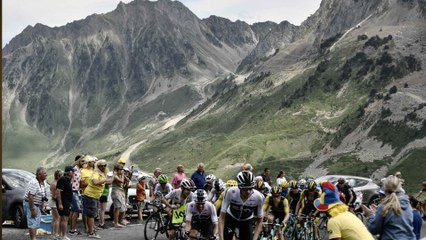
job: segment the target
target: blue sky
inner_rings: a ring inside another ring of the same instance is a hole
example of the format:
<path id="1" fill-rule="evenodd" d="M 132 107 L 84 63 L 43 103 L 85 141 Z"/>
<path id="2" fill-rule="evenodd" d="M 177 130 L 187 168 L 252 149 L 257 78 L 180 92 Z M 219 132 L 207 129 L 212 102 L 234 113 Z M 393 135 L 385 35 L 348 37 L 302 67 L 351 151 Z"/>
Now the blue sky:
<path id="1" fill-rule="evenodd" d="M 115 9 L 120 0 L 14 0 L 3 0 L 2 5 L 3 16 L 2 23 L 2 47 L 29 25 L 34 26 L 37 22 L 51 27 L 62 26 L 69 22 L 85 18 L 85 17 L 94 13 L 104 13 L 109 12 Z M 305 0 L 301 1 L 295 0 L 180 0 L 185 5 L 201 19 L 214 15 L 227 18 L 233 21 L 240 20 L 250 23 L 270 20 L 278 23 L 285 20 L 298 25 L 319 8 L 321 0 Z M 121 0 L 127 4 L 130 0 Z"/>

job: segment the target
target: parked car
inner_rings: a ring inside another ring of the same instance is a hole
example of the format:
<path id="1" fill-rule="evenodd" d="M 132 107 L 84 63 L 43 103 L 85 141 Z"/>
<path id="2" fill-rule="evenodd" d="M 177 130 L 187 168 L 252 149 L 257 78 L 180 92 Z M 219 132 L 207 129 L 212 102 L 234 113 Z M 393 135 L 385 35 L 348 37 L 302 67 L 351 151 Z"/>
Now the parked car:
<path id="1" fill-rule="evenodd" d="M 23 206 L 25 191 L 28 182 L 36 177 L 35 174 L 24 170 L 14 169 L 9 169 L 3 168 L 2 171 L 2 221 L 11 220 L 14 222 L 14 226 L 21 228 L 26 228 L 27 226 L 26 216 L 24 215 Z M 47 183 L 46 190 L 47 196 L 50 197 L 50 187 Z"/>
<path id="2" fill-rule="evenodd" d="M 132 176 L 130 187 L 128 190 L 127 209 L 126 214 L 137 214 L 137 210 L 136 191 L 136 186 L 138 182 L 138 178 L 139 174 L 136 170 Z M 111 196 L 111 189 L 110 187 L 106 208 L 106 214 L 108 214 L 112 219 L 114 215 L 114 207 L 113 202 Z M 149 188 L 148 183 L 150 176 L 147 175 L 147 179 L 145 181 L 145 189 L 147 198 L 146 200 L 148 203 L 150 199 L 149 196 L 150 192 Z M 144 213 L 145 214 L 149 215 L 149 213 L 146 207 Z"/>
<path id="3" fill-rule="evenodd" d="M 362 203 L 369 205 L 373 203 L 377 203 L 379 197 L 378 192 L 380 188 L 378 185 L 373 182 L 373 180 L 368 178 L 355 176 L 345 175 L 325 175 L 314 180 L 319 184 L 322 180 L 327 180 L 335 184 L 336 184 L 339 178 L 344 178 L 349 185 L 353 187 L 353 191 L 354 190 L 358 197 L 362 197 Z M 362 192 L 362 195 L 358 194 Z"/>

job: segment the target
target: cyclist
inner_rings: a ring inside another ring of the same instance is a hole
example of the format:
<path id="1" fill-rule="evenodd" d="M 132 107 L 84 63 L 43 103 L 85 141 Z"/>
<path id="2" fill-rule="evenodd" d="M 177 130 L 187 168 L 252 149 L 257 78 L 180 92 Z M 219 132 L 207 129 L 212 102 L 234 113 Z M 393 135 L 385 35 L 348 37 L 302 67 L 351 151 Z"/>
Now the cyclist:
<path id="1" fill-rule="evenodd" d="M 225 183 L 220 179 L 216 179 L 214 183 L 214 187 L 208 196 L 207 200 L 213 203 L 215 203 L 218 199 L 222 193 L 225 189 Z"/>
<path id="2" fill-rule="evenodd" d="M 206 191 L 202 189 L 198 189 L 195 193 L 195 200 L 189 203 L 186 207 L 186 211 L 185 222 L 186 222 L 185 229 L 185 235 L 192 239 L 197 239 L 198 234 L 207 239 L 211 239 L 218 234 L 218 220 L 215 208 L 213 204 L 207 200 L 207 195 Z"/>
<path id="3" fill-rule="evenodd" d="M 169 239 L 174 239 L 176 232 L 175 226 L 173 225 L 183 222 L 186 204 L 191 202 L 194 198 L 194 194 L 191 190 L 195 187 L 188 178 L 183 178 L 180 183 L 180 188 L 173 190 L 166 195 L 161 201 L 167 206 L 166 211 L 168 212 L 168 216 L 173 218 L 171 222 L 170 221 Z M 172 215 L 173 212 L 173 217 Z"/>
<path id="4" fill-rule="evenodd" d="M 256 190 L 263 194 L 264 198 L 265 197 L 267 196 L 269 192 L 266 186 L 267 182 L 266 184 L 261 178 L 259 179 L 260 178 L 256 179 L 255 184 L 255 190 Z"/>
<path id="5" fill-rule="evenodd" d="M 354 204 L 356 197 L 351 186 L 346 182 L 344 178 L 340 177 L 342 178 L 339 178 L 337 184 L 336 182 L 336 186 L 344 201 L 341 201 L 344 203 L 349 206 L 349 211 L 353 212 Z"/>
<path id="6" fill-rule="evenodd" d="M 288 198 L 289 190 L 289 183 L 286 181 L 282 181 L 280 185 L 281 188 L 280 193 L 282 197 L 287 198 Z"/>
<path id="7" fill-rule="evenodd" d="M 283 229 L 284 229 L 289 218 L 289 207 L 288 200 L 284 197 L 281 196 L 280 190 L 278 186 L 274 186 L 273 188 L 272 186 L 271 196 L 267 196 L 265 200 L 265 202 L 263 206 L 264 212 L 264 216 L 267 216 L 267 219 L 268 223 L 273 223 L 277 218 L 279 223 L 281 223 L 282 227 L 281 229 L 281 226 L 278 230 L 279 239 L 283 240 L 284 239 L 283 234 Z"/>
<path id="8" fill-rule="evenodd" d="M 319 196 L 320 195 L 315 181 L 311 181 L 308 185 L 307 189 L 303 190 L 301 193 L 300 198 L 297 204 L 296 211 L 298 215 L 300 226 L 303 226 L 305 221 L 304 217 L 311 215 L 316 211 L 316 209 L 313 203 Z M 315 230 L 314 233 L 316 232 Z"/>
<path id="9" fill-rule="evenodd" d="M 208 195 L 211 192 L 214 186 L 214 183 L 216 179 L 216 176 L 211 174 L 209 175 L 207 175 L 205 179 L 205 183 L 203 187 L 203 188 L 207 193 Z"/>
<path id="10" fill-rule="evenodd" d="M 172 191 L 173 189 L 172 185 L 169 183 L 169 179 L 167 175 L 163 174 L 161 174 L 158 178 L 158 183 L 160 184 L 156 184 L 153 196 L 154 196 L 156 201 L 160 200 L 161 202 L 162 197 L 166 195 Z"/>
<path id="11" fill-rule="evenodd" d="M 305 179 L 303 179 L 303 178 L 299 180 L 298 184 L 301 191 L 305 190 L 306 186 L 307 183 Z"/>
<path id="12" fill-rule="evenodd" d="M 288 196 L 288 200 L 290 204 L 290 210 L 292 214 L 295 214 L 296 210 L 297 204 L 299 201 L 301 194 L 301 192 L 296 181 L 290 181 L 290 190 Z"/>
<path id="13" fill-rule="evenodd" d="M 254 189 L 254 180 L 253 173 L 249 171 L 242 171 L 237 175 L 238 187 L 232 187 L 227 190 L 221 206 L 221 211 L 219 219 L 219 235 L 221 240 L 231 240 L 233 237 L 235 229 L 238 228 L 239 232 L 239 239 L 250 240 L 257 239 L 262 229 L 262 225 L 263 211 L 262 207 L 264 202 L 264 198 L 261 193 Z M 254 236 L 253 233 L 253 219 L 256 220 L 255 224 Z"/>
<path id="14" fill-rule="evenodd" d="M 226 182 L 225 187 L 226 188 L 225 191 L 222 192 L 219 197 L 214 204 L 217 211 L 218 215 L 220 215 L 220 210 L 225 193 L 230 187 L 234 187 L 238 186 L 238 182 L 232 179 L 231 179 Z"/>

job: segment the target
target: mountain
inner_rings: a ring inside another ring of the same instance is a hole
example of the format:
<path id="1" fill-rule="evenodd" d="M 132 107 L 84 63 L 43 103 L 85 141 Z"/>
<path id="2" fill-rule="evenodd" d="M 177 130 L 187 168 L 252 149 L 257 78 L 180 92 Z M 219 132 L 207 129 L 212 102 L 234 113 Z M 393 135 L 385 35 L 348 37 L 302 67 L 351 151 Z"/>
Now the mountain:
<path id="1" fill-rule="evenodd" d="M 3 152 L 4 166 L 18 166 L 24 162 L 30 168 L 41 163 L 53 168 L 70 161 L 79 152 L 91 153 L 111 161 L 123 155 L 141 168 L 150 170 L 159 165 L 170 174 L 178 162 L 192 169 L 199 160 L 205 162 L 209 170 L 222 177 L 232 177 L 244 161 L 252 162 L 257 172 L 268 166 L 275 171 L 283 168 L 291 178 L 301 175 L 316 176 L 327 173 L 344 173 L 378 178 L 397 169 L 407 173 L 420 161 L 426 150 L 426 117 L 423 74 L 425 67 L 425 4 L 419 0 L 378 0 L 370 1 L 348 0 L 323 0 L 319 9 L 298 27 L 286 21 L 280 23 L 264 22 L 250 25 L 241 21 L 233 22 L 217 16 L 200 20 L 180 2 L 164 0 L 154 2 L 137 0 L 127 4 L 121 3 L 110 13 L 90 16 L 61 27 L 52 28 L 39 24 L 27 28 L 3 48 Z M 423 172 L 410 175 L 414 179 L 426 177 Z"/>

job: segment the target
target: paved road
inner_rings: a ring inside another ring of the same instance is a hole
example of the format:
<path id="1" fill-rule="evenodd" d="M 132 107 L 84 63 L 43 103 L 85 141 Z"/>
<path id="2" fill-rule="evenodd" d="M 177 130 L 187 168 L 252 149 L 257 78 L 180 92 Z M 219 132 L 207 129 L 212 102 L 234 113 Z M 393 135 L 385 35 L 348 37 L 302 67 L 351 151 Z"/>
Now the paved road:
<path id="1" fill-rule="evenodd" d="M 131 224 L 126 227 L 121 229 L 111 228 L 99 231 L 98 234 L 100 236 L 105 240 L 144 240 L 144 225 Z M 14 228 L 9 225 L 2 225 L 2 240 L 28 240 L 29 236 L 25 234 L 29 231 L 25 229 L 18 229 Z M 426 240 L 426 222 L 423 222 L 421 238 L 422 240 Z M 88 239 L 86 235 L 82 235 L 78 236 L 68 236 L 73 240 L 77 240 Z M 51 239 L 51 235 L 41 235 L 36 238 L 42 240 L 45 239 Z M 156 239 L 163 240 L 167 239 L 164 235 Z M 107 220 L 107 225 L 111 226 L 112 222 Z M 79 230 L 82 231 L 82 229 Z"/>

